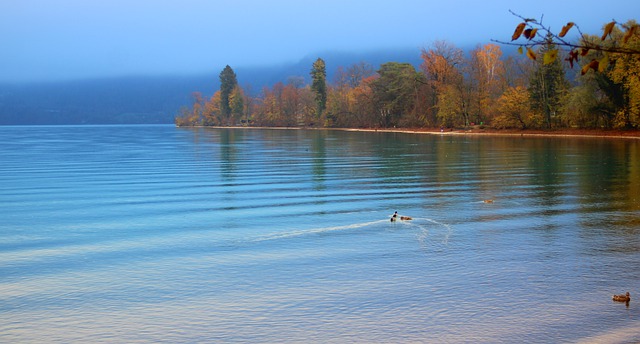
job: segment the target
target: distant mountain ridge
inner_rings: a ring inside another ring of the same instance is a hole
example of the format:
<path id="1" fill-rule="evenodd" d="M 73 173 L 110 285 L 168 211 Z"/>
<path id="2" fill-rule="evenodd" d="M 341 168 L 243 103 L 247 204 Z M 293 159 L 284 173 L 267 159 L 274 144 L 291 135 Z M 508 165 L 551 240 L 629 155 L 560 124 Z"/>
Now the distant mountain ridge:
<path id="1" fill-rule="evenodd" d="M 150 124 L 173 123 L 173 119 L 180 107 L 191 104 L 191 94 L 198 91 L 209 98 L 219 87 L 218 76 L 224 65 L 217 70 L 192 76 L 158 76 L 120 77 L 71 81 L 18 84 L 0 84 L 0 125 L 100 124 Z M 235 67 L 230 64 L 236 73 L 240 86 L 249 87 L 252 95 L 259 95 L 264 86 L 270 87 L 278 82 L 286 82 L 289 77 L 302 77 L 308 82 L 312 63 L 319 57 L 326 61 L 327 69 L 327 79 L 331 83 L 339 66 L 347 67 L 363 61 L 369 63 L 376 69 L 382 64 L 388 62 L 407 62 L 418 66 L 420 62 L 420 49 L 409 49 L 385 50 L 357 53 L 347 52 L 329 52 L 309 55 L 294 63 L 262 67 Z"/>

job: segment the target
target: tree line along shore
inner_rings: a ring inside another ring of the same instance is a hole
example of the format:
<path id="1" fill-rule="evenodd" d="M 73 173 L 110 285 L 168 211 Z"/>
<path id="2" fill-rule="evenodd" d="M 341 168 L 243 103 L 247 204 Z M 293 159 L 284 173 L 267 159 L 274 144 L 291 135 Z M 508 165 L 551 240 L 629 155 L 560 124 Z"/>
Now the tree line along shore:
<path id="1" fill-rule="evenodd" d="M 240 86 L 233 68 L 226 66 L 220 74 L 220 89 L 209 98 L 194 92 L 192 105 L 181 108 L 175 119 L 176 126 L 226 126 L 384 129 L 439 132 L 574 135 L 636 137 L 640 124 L 640 53 L 612 53 L 602 49 L 585 50 L 581 59 L 564 61 L 558 57 L 548 61 L 546 56 L 558 50 L 554 37 L 547 35 L 542 44 L 537 45 L 528 58 L 514 54 L 505 58 L 501 46 L 491 43 L 478 46 L 467 53 L 447 41 L 437 41 L 421 51 L 421 62 L 418 68 L 409 63 L 389 62 L 381 64 L 377 70 L 365 62 L 339 68 L 329 80 L 326 74 L 325 61 L 319 57 L 310 67 L 309 78 L 294 76 L 256 92 L 248 85 Z M 614 27 L 603 44 L 640 52 L 640 29 L 630 35 Z M 588 69 L 596 59 L 607 61 L 596 70 Z M 630 21 L 625 25 L 638 27 L 635 21 Z M 593 39 L 585 35 L 582 40 Z"/>

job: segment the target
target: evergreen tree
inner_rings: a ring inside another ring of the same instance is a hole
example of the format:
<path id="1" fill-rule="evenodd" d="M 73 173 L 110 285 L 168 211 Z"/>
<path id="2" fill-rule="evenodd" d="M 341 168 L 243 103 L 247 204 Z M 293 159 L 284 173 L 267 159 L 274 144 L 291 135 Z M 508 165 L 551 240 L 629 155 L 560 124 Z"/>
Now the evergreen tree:
<path id="1" fill-rule="evenodd" d="M 416 71 L 412 65 L 408 63 L 389 62 L 381 65 L 378 71 L 379 77 L 372 82 L 371 86 L 376 104 L 379 111 L 380 124 L 384 127 L 389 127 L 398 125 L 401 118 L 411 113 L 414 109 L 417 90 L 418 80 L 424 83 L 422 75 Z"/>
<path id="2" fill-rule="evenodd" d="M 228 121 L 231 115 L 232 111 L 230 101 L 230 97 L 234 89 L 237 85 L 237 79 L 235 73 L 229 65 L 227 65 L 220 74 L 220 109 L 222 117 Z"/>
<path id="3" fill-rule="evenodd" d="M 556 59 L 550 63 L 545 64 L 541 59 L 536 64 L 534 68 L 532 77 L 530 78 L 529 93 L 533 110 L 539 112 L 543 115 L 546 127 L 550 128 L 552 124 L 552 119 L 560 109 L 562 94 L 570 87 L 565 77 L 565 73 L 564 68 L 560 60 Z M 543 56 L 545 52 L 557 49 L 553 41 L 553 37 L 548 35 L 546 41 L 546 45 L 542 47 L 539 56 Z"/>
<path id="4" fill-rule="evenodd" d="M 326 73 L 326 69 L 325 62 L 319 57 L 313 64 L 311 72 L 312 82 L 311 89 L 314 94 L 316 105 L 316 114 L 317 118 L 320 118 L 326 108 L 327 96 Z"/>

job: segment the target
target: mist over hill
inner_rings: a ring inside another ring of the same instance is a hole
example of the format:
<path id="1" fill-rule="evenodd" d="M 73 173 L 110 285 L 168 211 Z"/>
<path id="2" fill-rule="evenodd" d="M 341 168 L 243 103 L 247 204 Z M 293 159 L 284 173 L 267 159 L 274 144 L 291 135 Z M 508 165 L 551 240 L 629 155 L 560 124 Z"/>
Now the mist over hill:
<path id="1" fill-rule="evenodd" d="M 122 77 L 70 81 L 17 84 L 0 84 L 0 125 L 100 124 L 152 124 L 173 123 L 173 119 L 180 107 L 191 104 L 191 96 L 193 92 L 200 92 L 209 98 L 219 87 L 218 76 L 224 65 L 216 69 L 200 75 L 182 76 L 156 76 Z M 240 85 L 256 97 L 264 87 L 269 87 L 278 82 L 285 82 L 291 77 L 303 77 L 308 83 L 312 63 L 319 57 L 326 61 L 327 69 L 327 78 L 329 83 L 333 82 L 335 73 L 339 66 L 347 67 L 363 61 L 369 63 L 376 69 L 382 64 L 388 62 L 409 62 L 417 67 L 420 62 L 420 52 L 418 48 L 356 53 L 329 52 L 309 55 L 294 63 L 263 67 L 232 67 L 236 73 Z"/>

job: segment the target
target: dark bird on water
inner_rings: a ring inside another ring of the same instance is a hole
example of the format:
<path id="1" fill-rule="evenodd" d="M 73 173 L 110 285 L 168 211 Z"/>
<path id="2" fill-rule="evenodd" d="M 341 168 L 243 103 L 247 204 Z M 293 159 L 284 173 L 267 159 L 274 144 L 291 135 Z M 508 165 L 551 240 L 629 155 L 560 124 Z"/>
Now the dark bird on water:
<path id="1" fill-rule="evenodd" d="M 613 301 L 620 302 L 629 302 L 630 300 L 630 293 L 628 292 L 626 292 L 626 294 L 613 295 Z"/>
<path id="2" fill-rule="evenodd" d="M 396 211 L 395 211 L 390 220 L 392 222 L 396 221 L 398 218 L 398 217 L 401 219 L 399 220 L 405 221 L 412 220 L 412 217 L 407 216 L 398 216 L 398 212 Z"/>

